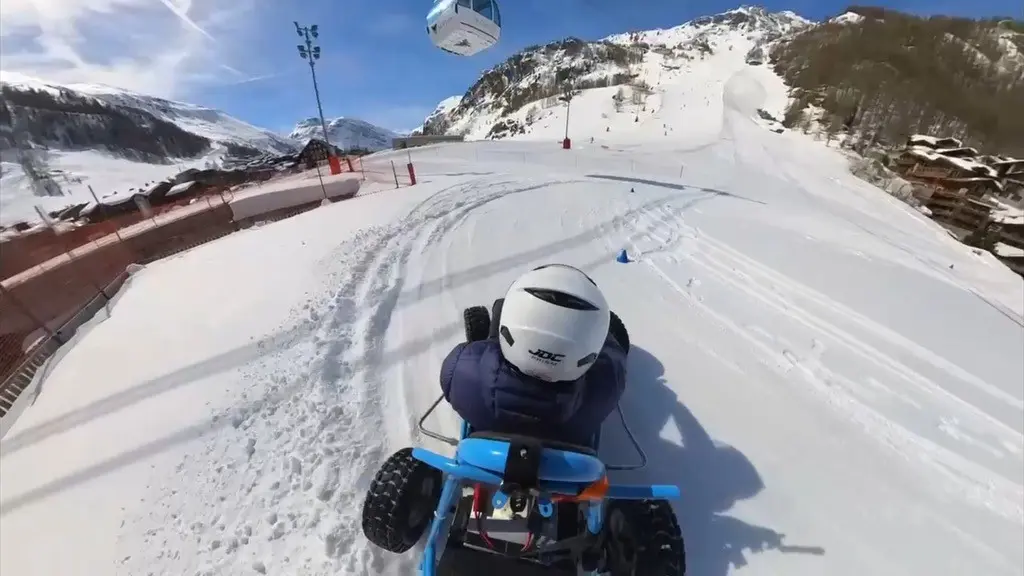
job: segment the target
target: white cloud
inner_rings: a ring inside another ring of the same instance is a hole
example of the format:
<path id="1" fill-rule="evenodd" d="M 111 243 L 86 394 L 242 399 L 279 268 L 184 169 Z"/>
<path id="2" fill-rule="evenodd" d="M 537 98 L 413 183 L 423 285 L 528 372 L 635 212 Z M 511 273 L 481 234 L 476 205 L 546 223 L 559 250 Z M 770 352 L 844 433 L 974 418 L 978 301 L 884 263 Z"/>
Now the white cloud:
<path id="1" fill-rule="evenodd" d="M 190 0 L 0 0 L 0 40 L 4 69 L 63 83 L 83 82 L 108 84 L 154 95 L 172 98 L 185 95 L 192 88 L 206 84 L 246 82 L 245 64 L 233 66 L 226 60 L 245 33 L 245 26 L 257 0 L 206 0 L 194 3 Z M 225 79 L 224 69 L 231 71 L 230 77 Z"/>

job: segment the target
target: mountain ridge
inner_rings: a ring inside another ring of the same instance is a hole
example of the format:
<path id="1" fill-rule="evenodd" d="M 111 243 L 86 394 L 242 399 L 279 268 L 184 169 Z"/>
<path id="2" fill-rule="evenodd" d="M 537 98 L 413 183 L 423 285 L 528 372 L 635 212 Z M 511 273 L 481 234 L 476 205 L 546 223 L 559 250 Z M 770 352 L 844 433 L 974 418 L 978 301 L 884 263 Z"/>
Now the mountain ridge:
<path id="1" fill-rule="evenodd" d="M 196 146 L 178 149 L 169 144 L 167 152 L 180 152 L 197 156 L 219 145 L 227 149 L 229 153 L 256 155 L 260 153 L 286 153 L 296 150 L 296 144 L 288 139 L 235 118 L 224 112 L 213 108 L 155 97 L 100 84 L 60 84 L 6 71 L 0 71 L 0 87 L 3 97 L 0 101 L 0 134 L 9 134 L 8 146 L 16 135 L 10 134 L 17 129 L 19 144 L 68 150 L 102 147 L 116 155 L 132 149 L 106 139 L 99 131 L 104 125 L 102 117 L 122 114 L 152 124 L 167 123 L 168 136 L 176 128 L 207 141 L 206 149 L 196 150 Z M 74 125 L 83 114 L 96 116 L 96 121 L 80 132 L 81 139 L 74 141 L 63 140 L 40 125 L 55 120 L 62 120 L 64 126 Z M 155 140 L 160 142 L 162 134 L 155 134 Z M 55 117 L 64 113 L 63 119 Z"/>
<path id="2" fill-rule="evenodd" d="M 376 151 L 392 147 L 392 139 L 401 136 L 397 132 L 378 126 L 366 121 L 356 118 L 342 116 L 331 119 L 326 119 L 329 140 L 331 144 L 343 150 L 363 150 Z M 299 121 L 288 136 L 292 140 L 303 145 L 313 138 L 323 139 L 323 127 L 318 117 L 311 117 Z"/>

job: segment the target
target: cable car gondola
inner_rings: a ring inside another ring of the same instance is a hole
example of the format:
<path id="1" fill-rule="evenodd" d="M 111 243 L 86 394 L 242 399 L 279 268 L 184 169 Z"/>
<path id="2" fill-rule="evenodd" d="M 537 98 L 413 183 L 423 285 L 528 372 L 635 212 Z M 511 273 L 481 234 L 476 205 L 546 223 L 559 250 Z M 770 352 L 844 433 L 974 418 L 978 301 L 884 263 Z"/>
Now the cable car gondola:
<path id="1" fill-rule="evenodd" d="M 437 0 L 427 16 L 427 31 L 432 42 L 444 51 L 461 56 L 471 56 L 496 44 L 500 37 L 501 20 L 498 5 L 495 0 Z"/>

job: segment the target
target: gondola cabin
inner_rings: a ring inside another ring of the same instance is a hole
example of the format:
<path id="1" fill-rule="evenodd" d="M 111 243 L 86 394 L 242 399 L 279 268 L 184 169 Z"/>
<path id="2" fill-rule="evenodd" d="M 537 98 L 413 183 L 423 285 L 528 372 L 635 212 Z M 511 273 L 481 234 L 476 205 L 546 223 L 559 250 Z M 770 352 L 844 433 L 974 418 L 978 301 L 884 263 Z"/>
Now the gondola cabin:
<path id="1" fill-rule="evenodd" d="M 437 0 L 427 17 L 428 34 L 432 42 L 438 47 L 450 53 L 463 56 L 471 56 L 496 44 L 500 37 L 501 19 L 497 2 L 493 0 Z"/>

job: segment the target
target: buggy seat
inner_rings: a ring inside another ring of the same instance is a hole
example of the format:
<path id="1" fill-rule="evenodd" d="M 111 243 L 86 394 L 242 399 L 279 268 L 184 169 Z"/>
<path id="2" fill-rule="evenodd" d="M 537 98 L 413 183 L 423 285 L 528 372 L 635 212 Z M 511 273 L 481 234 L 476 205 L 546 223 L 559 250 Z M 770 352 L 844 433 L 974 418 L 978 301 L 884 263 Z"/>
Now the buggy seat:
<path id="1" fill-rule="evenodd" d="M 501 476 L 507 482 L 527 488 L 537 487 L 529 484 L 572 484 L 583 486 L 596 482 L 605 475 L 605 467 L 593 448 L 521 435 L 487 432 L 472 432 L 458 444 L 456 457 L 459 462 L 482 469 Z"/>

